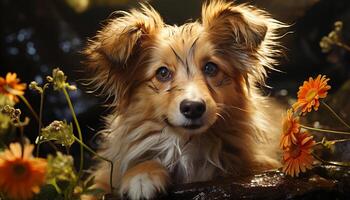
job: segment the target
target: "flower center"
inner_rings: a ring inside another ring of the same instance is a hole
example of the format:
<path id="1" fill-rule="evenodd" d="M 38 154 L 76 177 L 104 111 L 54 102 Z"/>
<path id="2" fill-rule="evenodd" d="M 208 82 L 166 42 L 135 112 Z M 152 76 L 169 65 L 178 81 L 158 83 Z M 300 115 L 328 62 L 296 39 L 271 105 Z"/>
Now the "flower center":
<path id="1" fill-rule="evenodd" d="M 311 89 L 307 92 L 306 96 L 306 100 L 309 102 L 313 100 L 317 94 L 317 90 L 313 89 Z"/>
<path id="2" fill-rule="evenodd" d="M 23 176 L 26 172 L 27 170 L 26 166 L 22 165 L 24 164 L 16 163 L 18 164 L 14 164 L 12 168 L 13 171 L 16 176 Z"/>
<path id="3" fill-rule="evenodd" d="M 299 146 L 297 145 L 293 145 L 291 148 L 291 149 L 290 153 L 293 158 L 299 157 L 301 153 L 301 150 Z"/>

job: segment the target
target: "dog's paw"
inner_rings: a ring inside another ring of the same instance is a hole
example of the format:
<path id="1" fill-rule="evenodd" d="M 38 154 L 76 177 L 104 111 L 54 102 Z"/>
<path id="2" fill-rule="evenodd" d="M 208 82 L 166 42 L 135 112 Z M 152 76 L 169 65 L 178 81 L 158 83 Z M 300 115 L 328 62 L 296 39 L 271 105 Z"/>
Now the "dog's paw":
<path id="1" fill-rule="evenodd" d="M 168 173 L 161 164 L 155 161 L 147 161 L 136 166 L 128 170 L 124 176 L 123 176 L 121 185 L 120 190 L 120 195 L 126 195 L 130 199 L 134 200 L 143 199 L 151 199 L 155 197 L 159 193 L 166 193 L 166 187 L 168 183 L 169 179 Z"/>
<path id="2" fill-rule="evenodd" d="M 130 199 L 134 200 L 141 199 L 151 199 L 155 197 L 157 193 L 165 191 L 165 187 L 162 182 L 155 177 L 151 177 L 148 173 L 142 173 L 144 174 L 139 174 L 135 176 L 130 178 L 130 180 L 125 183 L 122 184 L 121 191 L 124 195 L 127 195 Z"/>

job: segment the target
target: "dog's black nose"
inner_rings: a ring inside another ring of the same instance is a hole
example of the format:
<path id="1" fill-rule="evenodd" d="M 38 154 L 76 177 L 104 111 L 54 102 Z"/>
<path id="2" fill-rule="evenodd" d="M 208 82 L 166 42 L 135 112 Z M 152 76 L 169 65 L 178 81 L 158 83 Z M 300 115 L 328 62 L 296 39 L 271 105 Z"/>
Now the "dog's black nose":
<path id="1" fill-rule="evenodd" d="M 186 118 L 191 119 L 196 119 L 201 117 L 206 110 L 206 106 L 204 102 L 200 101 L 195 101 L 183 100 L 180 104 L 180 110 L 181 112 Z"/>

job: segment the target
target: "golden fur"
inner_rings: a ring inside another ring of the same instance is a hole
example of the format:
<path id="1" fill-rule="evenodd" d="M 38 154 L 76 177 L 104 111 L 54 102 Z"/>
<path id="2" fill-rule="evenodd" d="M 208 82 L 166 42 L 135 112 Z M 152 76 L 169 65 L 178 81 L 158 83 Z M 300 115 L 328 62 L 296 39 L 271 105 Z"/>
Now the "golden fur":
<path id="1" fill-rule="evenodd" d="M 87 57 L 87 66 L 94 73 L 90 83 L 102 94 L 114 98 L 110 106 L 116 109 L 106 119 L 106 128 L 102 131 L 104 139 L 100 154 L 114 162 L 113 185 L 121 195 L 125 193 L 132 199 L 151 198 L 158 192 L 165 191 L 168 184 L 204 181 L 227 175 L 241 175 L 278 166 L 276 136 L 279 131 L 279 119 L 274 121 L 268 118 L 272 117 L 270 101 L 260 95 L 256 87 L 257 83 L 264 84 L 267 68 L 272 68 L 275 63 L 274 57 L 279 53 L 276 31 L 284 25 L 270 17 L 266 12 L 247 5 L 239 5 L 221 0 L 213 0 L 203 4 L 201 20 L 188 23 L 181 26 L 171 26 L 164 23 L 158 13 L 150 5 L 143 5 L 138 9 L 134 9 L 128 12 L 116 12 L 120 16 L 111 20 L 90 42 L 84 53 Z M 186 98 L 202 99 L 206 105 L 206 110 L 201 119 L 204 123 L 198 129 L 189 129 L 182 127 L 188 123 L 179 112 L 179 103 Z M 109 189 L 109 163 L 102 162 L 95 169 L 94 175 L 97 187 Z M 159 81 L 155 75 L 159 66 L 165 66 L 171 70 L 173 74 L 171 81 Z M 203 72 L 203 66 L 208 62 L 214 62 L 220 70 L 214 77 L 206 76 Z"/>

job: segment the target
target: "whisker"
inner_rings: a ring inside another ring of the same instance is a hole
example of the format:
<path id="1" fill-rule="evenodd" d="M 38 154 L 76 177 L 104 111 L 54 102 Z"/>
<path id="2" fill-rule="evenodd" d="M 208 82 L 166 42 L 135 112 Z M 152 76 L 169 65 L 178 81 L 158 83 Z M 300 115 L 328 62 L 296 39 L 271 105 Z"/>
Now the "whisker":
<path id="1" fill-rule="evenodd" d="M 232 108 L 245 112 L 249 113 L 249 111 L 239 107 L 235 106 L 229 105 L 218 103 L 218 105 L 217 103 L 218 107 L 228 108 Z"/>
<path id="2" fill-rule="evenodd" d="M 231 113 L 230 113 L 225 109 L 221 109 L 221 113 L 222 111 L 224 115 L 225 114 L 227 117 L 231 118 Z"/>
<path id="3" fill-rule="evenodd" d="M 147 85 L 153 92 L 158 93 L 159 93 L 158 89 L 153 87 L 152 85 Z"/>
<path id="4" fill-rule="evenodd" d="M 153 81 L 150 81 L 151 84 L 148 84 L 146 85 L 156 93 L 159 93 L 159 88 L 157 88 L 157 87 L 154 83 Z"/>
<path id="5" fill-rule="evenodd" d="M 225 121 L 227 120 L 219 113 L 214 113 Z"/>
<path id="6" fill-rule="evenodd" d="M 227 109 L 224 108 L 226 107 L 218 105 L 219 112 L 223 113 L 224 114 L 228 117 L 229 117 L 230 119 L 231 115 L 228 111 Z"/>
<path id="7" fill-rule="evenodd" d="M 177 90 L 177 85 L 174 86 L 166 90 L 166 92 L 171 92 L 173 90 Z"/>

